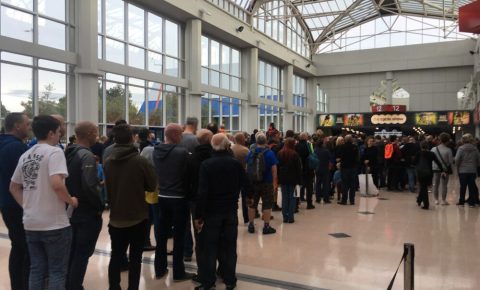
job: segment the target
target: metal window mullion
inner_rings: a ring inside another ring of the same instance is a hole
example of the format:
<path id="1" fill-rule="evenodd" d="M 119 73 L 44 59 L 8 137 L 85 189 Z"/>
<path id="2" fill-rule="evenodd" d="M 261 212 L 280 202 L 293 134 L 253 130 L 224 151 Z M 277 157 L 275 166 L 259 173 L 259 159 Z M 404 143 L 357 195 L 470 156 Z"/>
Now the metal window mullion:
<path id="1" fill-rule="evenodd" d="M 39 113 L 39 87 L 38 89 L 39 79 L 38 58 L 33 58 L 33 62 L 32 75 L 32 112 L 33 116 L 37 116 Z"/>
<path id="2" fill-rule="evenodd" d="M 148 126 L 149 124 L 149 106 L 148 89 L 148 83 L 146 83 L 144 89 L 144 98 L 145 110 L 144 125 Z M 146 80 L 145 82 L 147 82 Z"/>
<path id="3" fill-rule="evenodd" d="M 102 59 L 106 60 L 106 17 L 106 4 L 105 0 L 99 0 L 97 1 L 101 1 L 102 11 L 101 10 L 102 16 L 101 15 L 102 19 L 101 24 L 102 26 L 101 31 L 102 51 Z"/>
<path id="4" fill-rule="evenodd" d="M 144 69 L 148 71 L 149 64 L 148 59 L 148 40 L 148 13 L 146 10 L 142 10 L 144 11 Z"/>
<path id="5" fill-rule="evenodd" d="M 129 25 L 128 12 L 128 3 L 126 2 L 124 2 L 124 64 L 127 66 L 129 66 L 129 51 L 128 47 L 129 42 L 128 23 Z"/>
<path id="6" fill-rule="evenodd" d="M 166 48 L 166 19 L 162 17 L 161 16 L 162 26 L 162 46 L 161 50 L 162 62 L 162 67 L 161 74 L 166 74 Z"/>
<path id="7" fill-rule="evenodd" d="M 129 105 L 128 100 L 129 84 L 129 77 L 127 77 L 125 78 L 124 89 L 124 108 L 126 109 L 125 114 L 125 119 L 127 122 L 128 123 L 130 122 L 129 117 Z"/>
<path id="8" fill-rule="evenodd" d="M 106 134 L 106 124 L 108 123 L 107 119 L 106 100 L 106 82 L 105 78 L 102 77 L 101 81 L 102 83 L 102 105 L 103 103 L 102 110 L 102 116 L 104 127 L 104 134 Z"/>

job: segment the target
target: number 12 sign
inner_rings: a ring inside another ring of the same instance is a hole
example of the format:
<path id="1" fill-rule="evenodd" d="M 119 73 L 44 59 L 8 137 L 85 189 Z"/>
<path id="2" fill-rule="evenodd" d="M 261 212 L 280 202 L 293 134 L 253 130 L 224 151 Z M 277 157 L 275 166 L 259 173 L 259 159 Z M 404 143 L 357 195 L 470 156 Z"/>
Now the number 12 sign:
<path id="1" fill-rule="evenodd" d="M 406 112 L 406 106 L 404 105 L 373 105 L 375 106 L 371 106 L 371 111 L 374 113 L 402 113 Z"/>

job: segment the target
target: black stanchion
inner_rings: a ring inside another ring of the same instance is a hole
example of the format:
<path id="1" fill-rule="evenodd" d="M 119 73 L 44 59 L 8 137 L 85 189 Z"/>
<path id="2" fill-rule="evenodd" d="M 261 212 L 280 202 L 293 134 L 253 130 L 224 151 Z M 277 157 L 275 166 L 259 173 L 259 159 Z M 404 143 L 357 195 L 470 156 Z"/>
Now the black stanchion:
<path id="1" fill-rule="evenodd" d="M 404 290 L 414 290 L 414 257 L 415 253 L 414 249 L 414 245 L 410 243 L 404 243 L 404 251 L 400 262 L 391 280 L 387 290 L 392 290 L 395 279 L 402 262 L 404 263 Z"/>

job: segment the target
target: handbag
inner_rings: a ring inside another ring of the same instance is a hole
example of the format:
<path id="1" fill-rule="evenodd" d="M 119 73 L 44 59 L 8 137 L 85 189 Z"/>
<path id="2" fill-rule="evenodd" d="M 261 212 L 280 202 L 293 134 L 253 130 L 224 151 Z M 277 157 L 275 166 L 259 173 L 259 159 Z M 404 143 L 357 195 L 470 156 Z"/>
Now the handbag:
<path id="1" fill-rule="evenodd" d="M 445 168 L 445 172 L 448 174 L 453 174 L 453 171 L 451 165 L 446 165 L 446 163 L 445 163 L 441 154 L 438 148 L 438 147 L 439 146 L 435 147 L 442 164 Z"/>
<path id="2" fill-rule="evenodd" d="M 154 191 L 145 191 L 145 201 L 149 204 L 156 204 L 158 203 L 158 199 L 159 189 L 158 189 Z"/>

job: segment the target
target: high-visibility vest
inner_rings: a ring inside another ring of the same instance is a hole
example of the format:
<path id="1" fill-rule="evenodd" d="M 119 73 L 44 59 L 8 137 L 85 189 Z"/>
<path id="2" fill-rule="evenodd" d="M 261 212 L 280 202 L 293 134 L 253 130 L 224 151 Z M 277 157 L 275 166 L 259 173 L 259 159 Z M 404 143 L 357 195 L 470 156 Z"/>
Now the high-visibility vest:
<path id="1" fill-rule="evenodd" d="M 385 145 L 384 157 L 385 159 L 389 159 L 392 158 L 394 150 L 394 148 L 393 144 L 390 143 Z"/>

